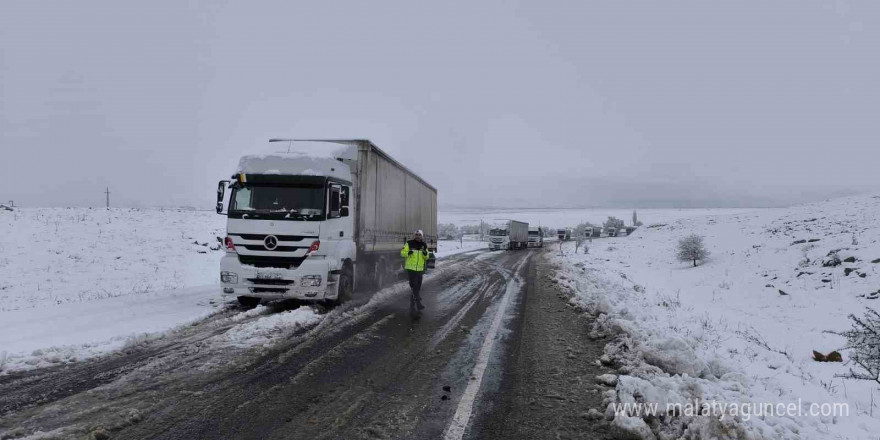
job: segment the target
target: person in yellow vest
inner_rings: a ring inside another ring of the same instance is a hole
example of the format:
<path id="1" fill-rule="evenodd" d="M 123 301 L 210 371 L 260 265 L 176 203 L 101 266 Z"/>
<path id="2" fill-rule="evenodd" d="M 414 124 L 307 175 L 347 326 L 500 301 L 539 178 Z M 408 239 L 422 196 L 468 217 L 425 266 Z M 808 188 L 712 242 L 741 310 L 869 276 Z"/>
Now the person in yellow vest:
<path id="1" fill-rule="evenodd" d="M 422 230 L 417 230 L 414 234 L 413 239 L 406 242 L 400 253 L 401 257 L 405 258 L 405 267 L 412 292 L 410 306 L 411 312 L 424 309 L 420 295 L 422 280 L 429 254 L 426 242 L 424 240 L 424 235 Z"/>

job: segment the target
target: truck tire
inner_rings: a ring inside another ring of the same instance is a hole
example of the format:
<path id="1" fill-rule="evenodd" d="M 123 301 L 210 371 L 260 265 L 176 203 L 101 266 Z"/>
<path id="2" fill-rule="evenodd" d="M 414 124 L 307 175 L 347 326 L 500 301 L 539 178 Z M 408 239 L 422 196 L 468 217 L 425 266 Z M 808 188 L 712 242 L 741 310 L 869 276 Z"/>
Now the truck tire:
<path id="1" fill-rule="evenodd" d="M 238 296 L 237 299 L 239 303 L 243 308 L 248 309 L 252 309 L 259 305 L 260 301 L 260 298 L 254 297 L 242 296 Z"/>
<path id="2" fill-rule="evenodd" d="M 346 265 L 343 269 L 339 276 L 338 283 L 338 295 L 335 301 L 333 301 L 334 305 L 340 305 L 345 302 L 346 302 L 352 298 L 353 288 L 353 272 L 350 265 Z"/>

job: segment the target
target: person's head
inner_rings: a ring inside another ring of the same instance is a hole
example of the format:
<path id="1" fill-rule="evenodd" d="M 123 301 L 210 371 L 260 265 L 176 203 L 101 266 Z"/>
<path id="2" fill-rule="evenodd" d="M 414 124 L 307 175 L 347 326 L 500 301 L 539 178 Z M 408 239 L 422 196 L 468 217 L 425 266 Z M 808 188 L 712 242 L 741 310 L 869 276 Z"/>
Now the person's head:
<path id="1" fill-rule="evenodd" d="M 423 231 L 421 229 L 414 231 L 413 239 L 417 241 L 423 241 L 424 237 Z"/>

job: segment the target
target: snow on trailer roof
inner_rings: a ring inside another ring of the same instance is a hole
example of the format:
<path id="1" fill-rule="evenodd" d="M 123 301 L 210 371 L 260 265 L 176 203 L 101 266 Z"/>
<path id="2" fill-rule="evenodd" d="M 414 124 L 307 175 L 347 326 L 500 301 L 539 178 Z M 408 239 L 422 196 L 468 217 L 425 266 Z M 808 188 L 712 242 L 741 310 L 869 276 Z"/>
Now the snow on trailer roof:
<path id="1" fill-rule="evenodd" d="M 436 189 L 422 178 L 394 159 L 367 139 L 308 139 L 272 138 L 268 142 L 288 148 L 286 151 L 270 154 L 249 155 L 242 157 L 236 173 L 255 174 L 302 175 L 304 169 L 311 175 L 323 175 L 341 178 L 347 180 L 352 180 L 350 167 L 345 166 L 343 174 L 338 174 L 343 167 L 339 166 L 348 162 L 358 160 L 358 150 L 372 151 L 393 164 L 436 193 Z M 344 159 L 345 163 L 336 159 Z"/>
<path id="2" fill-rule="evenodd" d="M 356 146 L 363 149 L 373 151 L 377 154 L 401 169 L 415 179 L 435 192 L 437 192 L 437 189 L 418 175 L 386 153 L 371 141 L 367 139 L 270 139 L 270 142 L 294 142 L 327 143 L 333 143 L 351 146 Z"/>
<path id="3" fill-rule="evenodd" d="M 341 158 L 353 160 L 357 158 L 357 145 L 341 141 L 323 140 L 313 140 L 289 139 L 271 138 L 269 142 L 286 148 L 286 154 L 298 154 L 316 158 L 325 158 L 336 159 Z"/>
<path id="4" fill-rule="evenodd" d="M 357 146 L 332 144 L 317 142 L 294 142 L 290 141 L 287 150 L 275 153 L 246 155 L 241 158 L 235 174 L 290 175 L 301 175 L 334 177 L 345 180 L 351 180 L 351 171 L 348 165 L 337 159 L 355 159 L 357 155 Z"/>

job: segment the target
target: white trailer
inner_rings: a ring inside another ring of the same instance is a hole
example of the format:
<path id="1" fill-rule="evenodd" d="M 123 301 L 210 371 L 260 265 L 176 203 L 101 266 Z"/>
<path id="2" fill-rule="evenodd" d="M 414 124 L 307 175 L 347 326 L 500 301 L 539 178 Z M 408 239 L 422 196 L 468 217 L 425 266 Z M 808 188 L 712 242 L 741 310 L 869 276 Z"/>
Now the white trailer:
<path id="1" fill-rule="evenodd" d="M 226 254 L 221 260 L 221 281 L 224 294 L 237 296 L 242 305 L 256 305 L 260 299 L 290 298 L 304 300 L 340 302 L 346 300 L 362 283 L 379 287 L 403 265 L 398 252 L 415 229 L 422 229 L 431 254 L 431 267 L 437 242 L 437 190 L 367 140 L 310 140 L 272 139 L 280 147 L 288 150 L 284 153 L 244 156 L 231 180 L 221 181 L 218 186 L 217 212 L 227 216 Z M 226 189 L 231 189 L 226 211 L 224 211 Z"/>
<path id="2" fill-rule="evenodd" d="M 505 249 L 509 250 L 524 249 L 528 247 L 528 223 L 511 220 L 507 220 L 492 227 L 489 231 L 489 248 L 493 250 Z"/>

